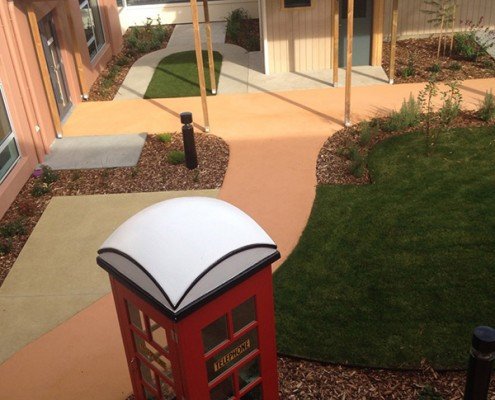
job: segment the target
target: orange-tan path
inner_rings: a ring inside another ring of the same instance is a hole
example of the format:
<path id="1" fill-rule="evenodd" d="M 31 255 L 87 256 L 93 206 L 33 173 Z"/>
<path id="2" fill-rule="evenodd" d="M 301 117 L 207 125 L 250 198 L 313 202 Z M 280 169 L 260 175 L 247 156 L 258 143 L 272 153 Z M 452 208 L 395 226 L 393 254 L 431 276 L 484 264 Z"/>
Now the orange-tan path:
<path id="1" fill-rule="evenodd" d="M 208 99 L 212 132 L 226 140 L 230 147 L 230 162 L 220 197 L 240 207 L 256 219 L 276 241 L 284 258 L 292 251 L 305 226 L 315 195 L 315 168 L 318 151 L 326 139 L 342 126 L 344 97 L 343 89 L 326 89 L 277 93 L 264 93 L 218 96 Z M 109 294 L 56 328 L 22 349 L 0 366 L 0 399 L 26 399 L 49 400 L 60 399 L 123 400 L 131 391 L 129 379 L 112 298 Z M 185 99 L 135 100 L 80 104 L 63 128 L 66 136 L 124 133 L 176 131 L 180 129 L 178 113 L 192 110 L 196 121 L 201 122 L 201 106 L 198 98 Z M 403 99 L 418 92 L 424 85 L 422 84 L 364 87 L 352 89 L 353 122 L 400 106 Z M 467 81 L 462 85 L 465 108 L 476 107 L 485 92 L 495 86 L 495 79 Z"/>

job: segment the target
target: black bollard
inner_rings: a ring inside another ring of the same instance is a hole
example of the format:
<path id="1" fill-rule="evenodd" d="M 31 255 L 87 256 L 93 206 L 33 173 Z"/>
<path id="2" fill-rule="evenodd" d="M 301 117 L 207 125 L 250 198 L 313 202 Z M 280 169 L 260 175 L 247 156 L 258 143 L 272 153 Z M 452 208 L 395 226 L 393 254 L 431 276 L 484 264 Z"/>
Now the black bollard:
<path id="1" fill-rule="evenodd" d="M 193 121 L 191 112 L 184 112 L 180 114 L 181 123 L 183 124 L 182 129 L 185 157 L 186 167 L 189 169 L 195 169 L 198 165 L 195 143 L 193 128 L 192 123 Z"/>
<path id="2" fill-rule="evenodd" d="M 465 392 L 464 396 L 464 400 L 487 400 L 493 361 L 495 358 L 495 329 L 485 326 L 480 326 L 474 329 L 472 340 L 472 345 L 470 353 Z"/>

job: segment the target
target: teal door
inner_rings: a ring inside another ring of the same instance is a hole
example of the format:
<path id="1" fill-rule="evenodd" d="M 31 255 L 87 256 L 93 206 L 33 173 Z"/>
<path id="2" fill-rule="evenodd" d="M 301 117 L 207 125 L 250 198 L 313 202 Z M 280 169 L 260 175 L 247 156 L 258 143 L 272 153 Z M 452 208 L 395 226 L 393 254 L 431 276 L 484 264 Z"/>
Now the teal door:
<path id="1" fill-rule="evenodd" d="M 354 0 L 354 28 L 353 51 L 353 65 L 358 66 L 371 64 L 371 42 L 372 32 L 373 0 Z M 347 47 L 347 22 L 348 0 L 339 0 L 340 8 L 339 45 L 339 67 L 346 67 Z"/>

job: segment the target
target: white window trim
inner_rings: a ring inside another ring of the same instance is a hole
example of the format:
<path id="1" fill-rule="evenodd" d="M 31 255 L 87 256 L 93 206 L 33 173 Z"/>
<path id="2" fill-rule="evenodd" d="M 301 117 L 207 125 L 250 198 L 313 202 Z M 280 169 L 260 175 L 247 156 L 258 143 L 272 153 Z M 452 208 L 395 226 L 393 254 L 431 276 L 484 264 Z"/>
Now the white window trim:
<path id="1" fill-rule="evenodd" d="M 0 184 L 5 180 L 10 173 L 15 167 L 22 156 L 16 137 L 11 115 L 4 91 L 2 83 L 0 81 L 0 99 L 2 100 L 6 110 L 7 114 L 8 121 L 11 127 L 11 131 L 9 134 L 0 145 L 0 153 L 10 144 L 12 140 L 14 141 L 18 154 L 17 158 L 6 172 L 3 177 L 0 177 Z"/>
<path id="2" fill-rule="evenodd" d="M 87 45 L 88 52 L 89 52 L 89 48 L 92 43 L 96 42 L 95 23 L 92 13 L 91 7 L 89 1 L 90 0 L 84 0 L 79 6 L 80 10 L 87 8 L 91 13 L 92 21 L 93 23 L 91 28 L 93 33 L 92 37 L 86 41 Z M 106 37 L 104 24 L 101 11 L 98 0 L 96 2 L 100 18 L 101 28 L 103 36 L 103 41 L 100 46 L 96 46 L 96 53 L 91 57 L 90 53 L 90 61 L 93 61 L 98 55 L 103 48 L 104 48 L 107 41 Z"/>

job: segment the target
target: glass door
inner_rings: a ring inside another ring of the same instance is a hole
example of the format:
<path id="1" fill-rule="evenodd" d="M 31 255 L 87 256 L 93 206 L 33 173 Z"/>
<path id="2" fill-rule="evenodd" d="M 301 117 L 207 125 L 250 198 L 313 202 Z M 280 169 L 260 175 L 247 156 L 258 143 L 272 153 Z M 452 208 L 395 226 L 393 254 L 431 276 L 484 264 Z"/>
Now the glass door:
<path id="1" fill-rule="evenodd" d="M 39 25 L 45 57 L 50 75 L 51 82 L 56 101 L 59 114 L 63 119 L 70 109 L 72 105 L 67 87 L 65 72 L 61 56 L 59 43 L 57 39 L 56 33 L 53 20 L 53 15 L 50 13 L 39 22 Z"/>
<path id="2" fill-rule="evenodd" d="M 258 325 L 256 313 L 256 298 L 252 297 L 221 317 L 211 323 L 202 330 L 203 348 L 210 394 L 210 400 L 262 400 L 262 380 L 260 370 L 260 356 L 258 334 Z"/>

